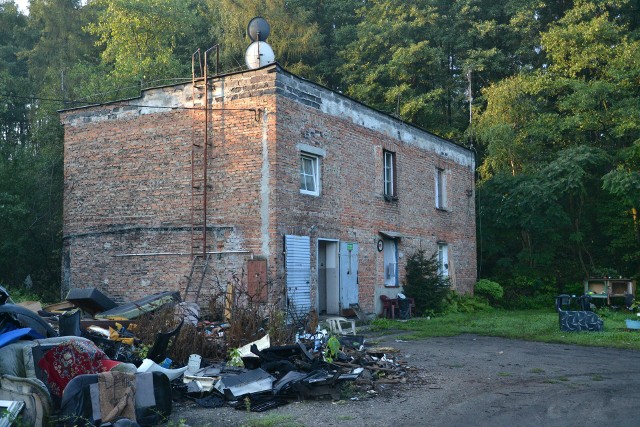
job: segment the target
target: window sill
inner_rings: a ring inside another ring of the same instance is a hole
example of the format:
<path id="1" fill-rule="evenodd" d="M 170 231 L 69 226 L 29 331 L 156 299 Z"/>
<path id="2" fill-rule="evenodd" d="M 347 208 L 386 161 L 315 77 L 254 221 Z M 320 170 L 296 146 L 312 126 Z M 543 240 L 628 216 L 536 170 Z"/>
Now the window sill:
<path id="1" fill-rule="evenodd" d="M 444 212 L 448 212 L 450 211 L 446 208 L 438 207 L 434 208 L 436 209 L 436 211 Z"/>
<path id="2" fill-rule="evenodd" d="M 316 197 L 319 197 L 320 195 L 320 193 L 304 191 L 305 190 L 300 190 L 300 194 Z"/>
<path id="3" fill-rule="evenodd" d="M 383 197 L 386 202 L 390 202 L 390 203 L 399 201 L 397 196 L 391 196 L 384 194 Z"/>
<path id="4" fill-rule="evenodd" d="M 384 287 L 387 288 L 398 288 L 401 286 L 397 285 L 399 284 L 393 285 L 384 284 Z"/>

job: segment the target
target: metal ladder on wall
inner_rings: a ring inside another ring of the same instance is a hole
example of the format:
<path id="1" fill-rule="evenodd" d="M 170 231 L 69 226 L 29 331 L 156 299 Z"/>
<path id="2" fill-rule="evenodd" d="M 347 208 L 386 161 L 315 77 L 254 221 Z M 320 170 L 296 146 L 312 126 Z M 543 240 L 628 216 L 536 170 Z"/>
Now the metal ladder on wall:
<path id="1" fill-rule="evenodd" d="M 212 188 L 207 179 L 208 159 L 208 149 L 213 145 L 209 140 L 209 129 L 210 115 L 208 110 L 209 104 L 209 92 L 206 61 L 208 51 L 205 52 L 204 74 L 202 70 L 202 65 L 200 53 L 200 48 L 192 56 L 192 97 L 195 108 L 196 88 L 204 88 L 204 98 L 203 102 L 204 118 L 204 135 L 200 140 L 197 131 L 198 126 L 194 124 L 192 134 L 191 165 L 191 249 L 192 265 L 189 275 L 185 276 L 187 281 L 183 298 L 185 302 L 197 302 L 206 277 L 210 259 L 209 248 L 207 240 L 207 192 Z M 202 78 L 196 79 L 196 57 Z M 200 111 L 193 111 L 195 124 L 201 116 Z"/>
<path id="2" fill-rule="evenodd" d="M 212 143 L 201 141 L 198 142 L 194 131 L 194 137 L 192 142 L 191 161 L 191 256 L 206 258 L 208 248 L 207 237 L 207 192 L 211 189 L 211 185 L 207 181 L 207 152 Z"/>
<path id="3" fill-rule="evenodd" d="M 184 276 L 188 279 L 185 288 L 183 302 L 198 302 L 199 296 L 207 274 L 211 254 L 207 254 L 204 258 L 198 255 L 194 256 L 190 272 L 188 276 Z"/>

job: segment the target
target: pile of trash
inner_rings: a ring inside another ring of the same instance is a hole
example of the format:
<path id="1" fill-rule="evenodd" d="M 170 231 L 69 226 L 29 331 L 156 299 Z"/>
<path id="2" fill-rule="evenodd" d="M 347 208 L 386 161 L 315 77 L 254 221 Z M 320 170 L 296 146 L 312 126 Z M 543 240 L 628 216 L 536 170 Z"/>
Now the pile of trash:
<path id="1" fill-rule="evenodd" d="M 116 304 L 96 289 L 71 289 L 65 302 L 44 308 L 14 304 L 5 289 L 0 286 L 0 399 L 7 404 L 0 422 L 18 417 L 27 425 L 41 426 L 55 420 L 59 426 L 109 425 L 132 426 L 148 426 L 160 424 L 171 414 L 173 401 L 190 400 L 204 407 L 232 406 L 240 409 L 261 412 L 295 400 L 321 398 L 358 400 L 361 396 L 374 396 L 380 384 L 405 382 L 407 366 L 392 356 L 394 349 L 369 347 L 362 336 L 356 335 L 355 322 L 342 318 L 327 319 L 327 329 L 316 328 L 315 332 L 300 331 L 289 345 L 272 345 L 268 334 L 242 347 L 230 351 L 227 360 L 206 359 L 197 353 L 176 362 L 167 357 L 170 343 L 178 339 L 183 325 L 190 324 L 208 341 L 224 341 L 229 325 L 223 322 L 205 322 L 200 320 L 197 306 L 181 302 L 178 292 L 163 292 L 123 305 Z M 136 320 L 145 314 L 171 306 L 178 326 L 167 332 L 158 332 L 152 345 L 145 349 L 136 335 Z"/>
<path id="2" fill-rule="evenodd" d="M 233 352 L 231 360 L 221 363 L 211 363 L 201 368 L 201 358 L 197 355 L 192 355 L 182 377 L 184 385 L 176 391 L 204 407 L 219 407 L 225 404 L 238 409 L 262 412 L 295 401 L 320 398 L 339 400 L 345 398 L 357 400 L 362 396 L 376 395 L 376 384 L 405 382 L 406 365 L 389 356 L 396 350 L 389 348 L 368 347 L 363 336 L 353 335 L 330 335 L 325 329 L 312 334 L 304 334 L 298 337 L 298 341 L 289 345 L 271 346 L 268 335 Z"/>

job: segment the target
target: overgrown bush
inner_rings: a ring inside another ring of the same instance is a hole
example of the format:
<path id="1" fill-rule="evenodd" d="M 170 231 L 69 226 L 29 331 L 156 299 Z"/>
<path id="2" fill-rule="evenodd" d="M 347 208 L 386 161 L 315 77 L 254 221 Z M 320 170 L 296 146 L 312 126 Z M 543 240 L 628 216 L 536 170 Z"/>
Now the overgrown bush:
<path id="1" fill-rule="evenodd" d="M 479 297 L 467 295 L 461 295 L 452 290 L 445 298 L 446 304 L 445 313 L 471 313 L 489 310 L 493 309 L 488 303 L 486 299 Z"/>
<path id="2" fill-rule="evenodd" d="M 43 296 L 33 291 L 33 289 L 21 288 L 13 287 L 0 284 L 0 286 L 3 286 L 9 294 L 11 300 L 16 303 L 28 301 L 39 301 L 45 303 L 48 301 L 53 301 L 53 299 L 49 299 L 47 300 L 43 299 Z"/>
<path id="3" fill-rule="evenodd" d="M 225 283 L 220 279 L 221 275 L 217 275 L 211 286 L 210 293 L 211 297 L 208 303 L 207 310 L 213 320 L 223 320 L 230 325 L 225 331 L 225 342 L 231 348 L 236 348 L 258 339 L 269 333 L 271 344 L 279 345 L 291 342 L 295 333 L 294 329 L 287 324 L 286 314 L 282 310 L 280 298 L 272 301 L 268 298 L 269 290 L 277 285 L 273 283 L 261 283 L 253 292 L 249 292 L 245 270 L 239 275 L 232 273 L 229 281 Z"/>
<path id="4" fill-rule="evenodd" d="M 449 291 L 449 279 L 439 274 L 437 254 L 433 254 L 431 257 L 427 258 L 424 250 L 420 249 L 413 254 L 407 259 L 406 272 L 406 277 L 404 287 L 404 291 L 407 296 L 414 299 L 416 307 L 416 313 L 419 315 L 430 315 L 442 313 L 445 307 L 445 298 Z"/>
<path id="5" fill-rule="evenodd" d="M 490 302 L 488 303 L 494 304 L 502 299 L 504 294 L 504 290 L 500 284 L 496 282 L 486 279 L 480 279 L 476 284 L 474 288 L 474 295 L 485 298 Z"/>
<path id="6" fill-rule="evenodd" d="M 501 304 L 504 308 L 521 309 L 546 308 L 554 307 L 556 297 L 558 293 L 558 289 L 555 280 L 550 278 L 542 278 L 519 275 L 507 280 L 506 278 L 501 282 L 504 289 L 504 295 Z"/>
<path id="7" fill-rule="evenodd" d="M 212 339 L 202 327 L 193 325 L 185 322 L 177 336 L 173 338 L 168 348 L 168 355 L 176 364 L 181 366 L 187 363 L 190 354 L 198 354 L 205 358 L 217 360 L 224 359 L 227 351 L 226 343 L 220 339 Z M 176 307 L 172 304 L 155 311 L 142 315 L 136 321 L 137 328 L 133 331 L 139 343 L 138 348 L 148 350 L 154 343 L 158 332 L 167 332 L 173 330 L 180 323 L 180 318 L 176 314 Z"/>

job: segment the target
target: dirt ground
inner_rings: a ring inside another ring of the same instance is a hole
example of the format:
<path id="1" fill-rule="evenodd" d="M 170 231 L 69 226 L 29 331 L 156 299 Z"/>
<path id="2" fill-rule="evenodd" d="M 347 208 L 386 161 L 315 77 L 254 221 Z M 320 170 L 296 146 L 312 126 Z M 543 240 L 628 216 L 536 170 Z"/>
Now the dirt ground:
<path id="1" fill-rule="evenodd" d="M 623 350 L 540 343 L 470 335 L 409 341 L 403 340 L 402 335 L 390 334 L 370 338 L 385 346 L 392 346 L 400 350 L 400 357 L 416 369 L 405 384 L 381 385 L 375 397 L 363 397 L 356 401 L 308 401 L 294 403 L 259 414 L 228 408 L 208 409 L 187 403 L 174 406 L 171 422 L 177 424 L 182 421 L 189 426 L 240 426 L 250 419 L 277 415 L 303 426 L 337 426 L 360 427 L 389 426 L 576 426 L 595 425 L 640 426 L 640 414 L 637 410 L 640 399 L 640 352 Z"/>

